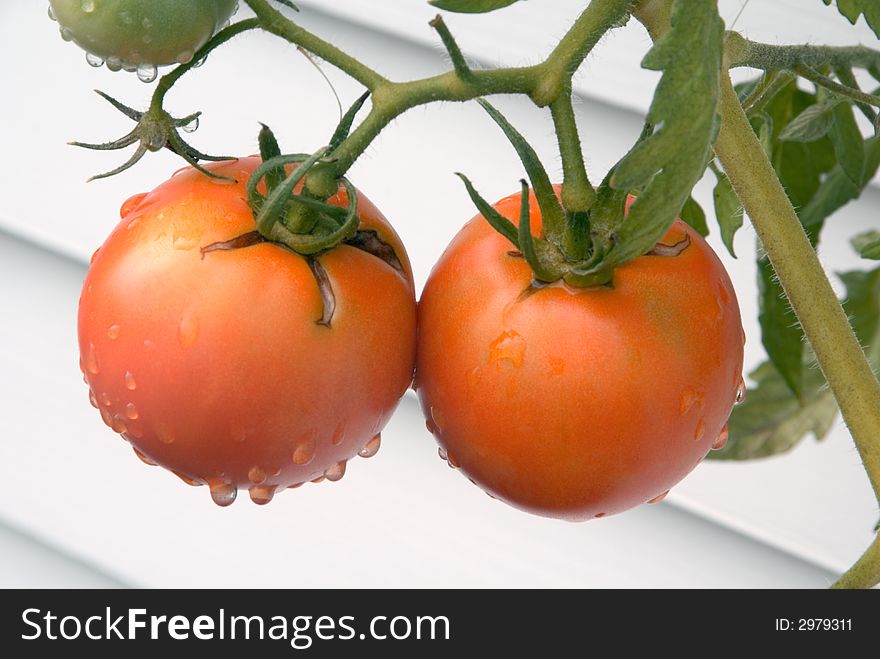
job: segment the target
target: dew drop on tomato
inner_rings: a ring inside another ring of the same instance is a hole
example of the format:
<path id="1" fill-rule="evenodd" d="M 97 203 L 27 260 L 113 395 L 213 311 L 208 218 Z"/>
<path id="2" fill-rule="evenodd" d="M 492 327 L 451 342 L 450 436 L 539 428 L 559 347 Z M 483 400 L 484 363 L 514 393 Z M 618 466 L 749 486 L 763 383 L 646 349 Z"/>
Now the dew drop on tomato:
<path id="1" fill-rule="evenodd" d="M 229 506 L 235 501 L 237 494 L 237 488 L 232 484 L 220 481 L 214 481 L 209 484 L 211 498 L 215 504 L 222 507 Z"/>
<path id="2" fill-rule="evenodd" d="M 118 324 L 114 324 L 109 327 L 107 334 L 109 339 L 114 340 L 119 337 L 121 328 Z"/>
<path id="3" fill-rule="evenodd" d="M 150 83 L 154 81 L 158 74 L 158 69 L 154 64 L 143 63 L 136 67 L 136 75 L 141 82 Z"/>
<path id="4" fill-rule="evenodd" d="M 726 422 L 719 435 L 713 443 L 712 450 L 719 450 L 723 448 L 727 444 L 729 437 L 729 428 Z"/>
<path id="5" fill-rule="evenodd" d="M 136 448 L 132 447 L 135 454 L 141 461 L 148 465 L 152 466 L 156 466 L 156 463 L 149 458 L 141 452 Z"/>
<path id="6" fill-rule="evenodd" d="M 740 404 L 745 400 L 746 392 L 746 386 L 744 381 L 741 377 L 736 393 L 735 400 L 735 404 Z"/>
<path id="7" fill-rule="evenodd" d="M 340 480 L 344 476 L 346 469 L 346 461 L 343 460 L 325 470 L 324 475 L 328 481 L 334 482 Z"/>
<path id="8" fill-rule="evenodd" d="M 104 63 L 104 59 L 96 54 L 89 52 L 85 52 L 85 58 L 88 64 L 92 67 L 97 68 L 101 67 Z"/>
<path id="9" fill-rule="evenodd" d="M 669 493 L 669 490 L 666 490 L 666 491 L 659 495 L 651 499 L 646 503 L 650 504 L 655 504 L 659 503 L 665 499 Z"/>
<path id="10" fill-rule="evenodd" d="M 130 371 L 126 371 L 124 375 L 124 382 L 127 389 L 132 391 L 136 389 L 136 383 L 135 379 L 133 375 Z"/>
<path id="11" fill-rule="evenodd" d="M 248 479 L 253 483 L 257 485 L 262 484 L 266 480 L 267 476 L 264 470 L 256 466 L 254 466 L 249 470 L 248 475 Z"/>
<path id="12" fill-rule="evenodd" d="M 379 450 L 381 443 L 381 434 L 377 434 L 372 438 L 358 451 L 358 455 L 363 458 L 369 458 L 375 456 Z"/>
<path id="13" fill-rule="evenodd" d="M 132 420 L 136 420 L 140 417 L 137 409 L 134 403 L 128 403 L 125 408 L 125 415 L 127 419 Z"/>
<path id="14" fill-rule="evenodd" d="M 254 486 L 249 489 L 249 494 L 252 502 L 258 505 L 264 505 L 269 503 L 273 499 L 276 488 L 276 486 Z"/>

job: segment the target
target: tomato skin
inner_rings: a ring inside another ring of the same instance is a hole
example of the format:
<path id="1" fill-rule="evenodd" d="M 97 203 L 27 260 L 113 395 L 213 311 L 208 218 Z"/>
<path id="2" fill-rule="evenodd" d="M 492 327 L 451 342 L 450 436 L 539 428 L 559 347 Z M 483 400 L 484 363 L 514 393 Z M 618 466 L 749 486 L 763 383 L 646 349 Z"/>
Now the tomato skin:
<path id="1" fill-rule="evenodd" d="M 237 0 L 109 0 L 50 0 L 51 9 L 64 35 L 85 50 L 104 59 L 116 58 L 122 64 L 137 66 L 141 64 L 166 65 L 188 62 L 193 55 L 236 11 Z"/>
<path id="2" fill-rule="evenodd" d="M 79 342 L 84 372 L 94 401 L 106 423 L 126 438 L 141 455 L 195 483 L 206 483 L 222 495 L 233 487 L 250 489 L 253 500 L 261 503 L 272 491 L 328 475 L 333 480 L 342 466 L 382 430 L 412 379 L 415 351 L 416 313 L 411 270 L 403 245 L 383 216 L 363 195 L 359 195 L 360 230 L 373 231 L 395 250 L 403 273 L 375 255 L 345 244 L 316 257 L 328 275 L 337 304 L 329 327 L 319 324 L 324 308 L 318 286 L 306 258 L 267 241 L 238 249 L 202 252 L 202 248 L 256 230 L 253 215 L 246 201 L 246 180 L 261 161 L 254 157 L 208 165 L 214 172 L 238 178 L 229 185 L 186 168 L 148 194 L 135 196 L 123 205 L 122 220 L 95 255 L 85 281 L 79 307 Z M 344 190 L 329 202 L 346 205 Z"/>
<path id="3" fill-rule="evenodd" d="M 723 265 L 702 238 L 678 219 L 661 242 L 672 245 L 687 236 L 691 243 L 677 256 L 643 256 L 615 270 L 614 287 L 578 291 L 559 284 L 533 290 L 531 269 L 506 240 L 478 215 L 458 233 L 433 269 L 420 300 L 416 386 L 426 420 L 448 461 L 491 495 L 528 512 L 575 521 L 614 514 L 663 495 L 702 460 L 724 428 L 741 382 L 744 338 L 736 295 Z M 519 193 L 502 200 L 494 207 L 516 224 L 519 213 Z M 530 218 L 533 234 L 540 235 L 540 214 L 532 197 Z"/>

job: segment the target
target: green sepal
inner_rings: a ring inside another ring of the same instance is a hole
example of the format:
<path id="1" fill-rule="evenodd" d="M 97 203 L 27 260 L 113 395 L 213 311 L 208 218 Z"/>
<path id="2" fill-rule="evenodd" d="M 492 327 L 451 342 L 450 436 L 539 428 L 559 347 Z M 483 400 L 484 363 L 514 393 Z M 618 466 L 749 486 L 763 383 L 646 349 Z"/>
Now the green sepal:
<path id="1" fill-rule="evenodd" d="M 518 250 L 520 247 L 518 240 L 518 231 L 511 221 L 502 215 L 489 204 L 476 190 L 468 178 L 462 173 L 457 172 L 455 173 L 463 182 L 469 196 L 480 213 L 495 230 L 510 241 Z"/>
<path id="2" fill-rule="evenodd" d="M 332 152 L 347 138 L 357 114 L 372 93 L 368 90 L 357 99 L 341 119 L 329 141 L 329 151 Z"/>
<path id="3" fill-rule="evenodd" d="M 512 5 L 518 0 L 429 0 L 429 4 L 442 10 L 459 13 L 486 13 Z"/>

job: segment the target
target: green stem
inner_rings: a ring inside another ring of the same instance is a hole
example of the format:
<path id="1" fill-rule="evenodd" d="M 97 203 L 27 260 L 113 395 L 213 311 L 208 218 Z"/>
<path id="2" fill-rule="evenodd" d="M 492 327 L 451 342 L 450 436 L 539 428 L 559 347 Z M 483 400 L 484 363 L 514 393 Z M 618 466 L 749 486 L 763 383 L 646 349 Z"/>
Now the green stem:
<path id="1" fill-rule="evenodd" d="M 565 93 L 565 88 L 571 86 L 571 78 L 601 37 L 610 29 L 623 23 L 636 4 L 635 0 L 592 0 L 573 25 L 562 38 L 543 64 L 544 73 L 531 96 L 538 106 L 550 105 L 556 98 Z"/>
<path id="2" fill-rule="evenodd" d="M 439 14 L 434 18 L 428 24 L 436 30 L 449 55 L 455 71 L 458 76 L 463 80 L 467 80 L 471 78 L 473 73 L 466 61 L 464 56 L 453 36 L 440 15 Z"/>
<path id="3" fill-rule="evenodd" d="M 721 111 L 722 123 L 715 150 L 761 241 L 839 406 L 844 420 L 849 428 L 875 493 L 880 501 L 880 386 L 791 204 L 744 113 L 729 78 L 725 75 L 722 84 Z M 880 550 L 874 549 L 865 554 L 870 566 L 858 565 L 857 574 L 880 576 Z M 856 583 L 851 584 L 872 587 L 877 581 Z"/>
<path id="4" fill-rule="evenodd" d="M 866 69 L 880 65 L 880 52 L 864 46 L 842 47 L 807 45 L 773 45 L 751 41 L 734 32 L 726 33 L 727 61 L 729 67 L 739 67 L 743 66 L 766 70 L 793 69 L 801 64 L 815 69 L 829 66 L 834 68 L 845 66 Z"/>
<path id="5" fill-rule="evenodd" d="M 797 77 L 789 71 L 775 71 L 766 73 L 762 78 L 761 81 L 754 91 L 742 102 L 742 106 L 748 115 L 761 112 L 766 106 L 776 95 L 780 91 L 792 82 Z"/>
<path id="6" fill-rule="evenodd" d="M 269 0 L 246 0 L 264 29 L 284 39 L 301 47 L 333 65 L 364 85 L 368 89 L 373 90 L 387 81 L 383 76 L 335 46 L 311 33 L 288 19 L 279 11 L 274 8 Z"/>
<path id="7" fill-rule="evenodd" d="M 880 96 L 872 95 L 850 87 L 841 84 L 829 77 L 824 75 L 805 65 L 800 65 L 793 69 L 797 74 L 819 86 L 833 92 L 852 99 L 858 102 L 878 107 L 880 107 Z"/>
<path id="8" fill-rule="evenodd" d="M 450 51 L 456 70 L 414 81 L 393 82 L 360 63 L 349 55 L 291 22 L 271 6 L 269 0 L 246 0 L 265 29 L 297 45 L 301 46 L 360 81 L 372 92 L 372 107 L 368 116 L 334 152 L 335 165 L 314 167 L 306 182 L 307 190 L 319 197 L 336 192 L 336 178 L 346 172 L 354 162 L 385 127 L 402 113 L 417 106 L 438 101 L 465 101 L 497 93 L 529 95 L 539 106 L 549 105 L 570 85 L 571 77 L 576 69 L 605 32 L 624 19 L 633 5 L 635 0 L 593 0 L 544 62 L 532 66 L 472 71 L 463 76 L 464 61 L 455 64 L 457 45 Z M 439 28 L 441 39 L 445 33 Z"/>
<path id="9" fill-rule="evenodd" d="M 860 589 L 872 587 L 880 582 L 880 534 L 878 534 L 872 543 L 862 555 L 831 587 L 837 589 Z"/>
<path id="10" fill-rule="evenodd" d="M 562 199 L 565 209 L 572 212 L 586 212 L 591 208 L 595 197 L 595 193 L 586 173 L 576 121 L 572 103 L 572 91 L 570 85 L 551 103 L 550 108 L 556 131 L 563 169 Z"/>

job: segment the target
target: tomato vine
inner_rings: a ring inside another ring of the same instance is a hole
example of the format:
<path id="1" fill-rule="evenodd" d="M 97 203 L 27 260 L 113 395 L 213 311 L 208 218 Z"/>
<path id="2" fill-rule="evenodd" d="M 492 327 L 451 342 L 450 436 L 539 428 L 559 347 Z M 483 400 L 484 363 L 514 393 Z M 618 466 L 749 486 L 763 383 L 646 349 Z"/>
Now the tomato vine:
<path id="1" fill-rule="evenodd" d="M 107 97 L 115 107 L 138 123 L 133 132 L 111 143 L 78 145 L 98 149 L 118 149 L 138 143 L 133 157 L 102 177 L 126 170 L 147 152 L 167 147 L 208 176 L 224 176 L 198 161 L 225 159 L 198 152 L 176 130 L 199 118 L 197 113 L 175 120 L 162 108 L 166 94 L 189 69 L 220 45 L 246 30 L 263 29 L 331 64 L 361 84 L 367 90 L 346 115 L 326 148 L 314 154 L 283 154 L 263 133 L 264 161 L 247 190 L 261 235 L 309 258 L 351 238 L 357 228 L 356 194 L 343 175 L 392 120 L 414 107 L 434 102 L 479 100 L 512 143 L 524 165 L 541 211 L 542 234 L 531 235 L 527 183 L 523 182 L 518 226 L 483 199 L 464 174 L 465 188 L 483 215 L 528 263 L 538 285 L 559 282 L 584 290 L 612 286 L 616 270 L 652 251 L 679 215 L 705 234 L 705 215 L 689 194 L 708 168 L 716 174 L 715 205 L 723 239 L 729 249 L 746 212 L 761 241 L 767 301 L 780 285 L 791 307 L 763 309 L 762 328 L 770 362 L 758 378 L 760 391 L 775 376 L 802 415 L 821 384 L 805 383 L 804 364 L 814 356 L 849 428 L 874 489 L 880 501 L 880 386 L 862 345 L 817 258 L 815 249 L 824 219 L 862 191 L 880 167 L 880 136 L 864 139 L 853 112 L 857 110 L 880 132 L 880 94 L 861 89 L 854 68 L 880 79 L 880 51 L 863 46 L 772 45 L 755 42 L 724 28 L 715 0 L 592 0 L 544 60 L 529 66 L 477 69 L 471 67 L 441 15 L 430 22 L 450 57 L 452 70 L 419 80 L 394 81 L 291 20 L 270 0 L 245 0 L 255 16 L 220 30 L 188 60 L 160 79 L 148 109 L 142 113 Z M 572 103 L 572 77 L 600 39 L 633 17 L 644 24 L 654 41 L 642 65 L 662 73 L 640 138 L 596 186 L 588 176 Z M 549 111 L 558 139 L 564 177 L 558 194 L 528 142 L 483 98 L 495 94 L 522 94 Z M 861 588 L 880 582 L 880 539 L 876 541 L 836 585 Z M 468 12 L 490 11 L 512 4 L 514 0 L 437 0 L 440 9 Z M 876 34 L 880 29 L 873 5 L 842 3 L 837 6 L 851 21 L 863 13 Z M 792 170 L 790 151 L 814 154 L 822 169 L 806 173 Z M 761 70 L 761 78 L 738 89 L 730 81 L 729 70 L 738 66 Z M 831 405 L 799 426 L 821 437 Z M 878 236 L 861 236 L 856 244 L 862 255 L 877 259 Z M 781 442 L 762 441 L 761 456 L 790 448 L 801 436 Z M 325 203 L 341 186 L 349 193 L 347 209 Z M 799 78 L 815 85 L 815 95 L 797 88 Z M 368 95 L 371 104 L 364 120 L 354 122 Z M 735 446 L 739 430 L 734 416 L 731 437 Z M 806 352 L 799 340 L 803 331 L 812 352 Z M 850 276 L 855 294 L 866 287 Z M 265 182 L 267 194 L 256 191 Z"/>

